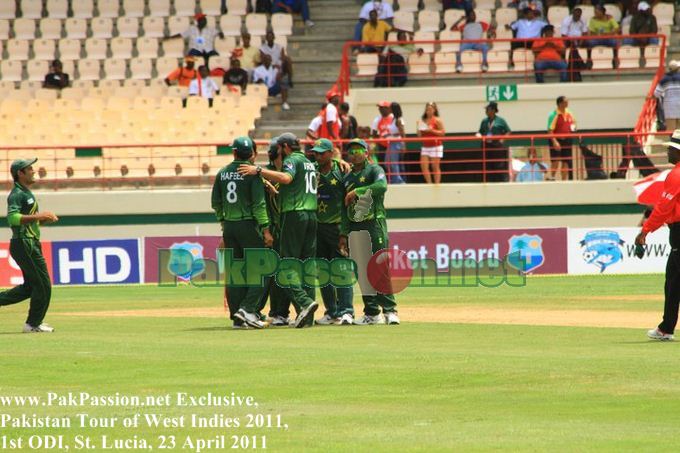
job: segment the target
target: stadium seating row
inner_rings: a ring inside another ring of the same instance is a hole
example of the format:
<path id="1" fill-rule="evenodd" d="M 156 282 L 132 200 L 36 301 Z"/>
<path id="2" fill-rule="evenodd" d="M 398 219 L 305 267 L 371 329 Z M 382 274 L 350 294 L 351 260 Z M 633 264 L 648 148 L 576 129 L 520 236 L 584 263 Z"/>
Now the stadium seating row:
<path id="1" fill-rule="evenodd" d="M 413 53 L 408 57 L 409 74 L 447 74 L 456 72 L 456 52 L 450 51 L 441 51 L 433 54 L 427 52 L 420 55 Z M 533 71 L 534 56 L 532 51 L 523 49 L 514 49 L 513 54 L 514 67 L 509 67 L 510 50 L 494 50 L 488 51 L 487 58 L 490 72 L 506 72 L 510 71 L 521 72 Z M 620 46 L 618 53 L 620 69 L 629 69 L 642 68 L 657 69 L 660 63 L 661 50 L 660 46 L 649 46 L 645 49 L 644 62 L 640 62 L 641 56 L 639 47 L 631 46 Z M 356 62 L 358 76 L 373 76 L 378 73 L 379 60 L 377 54 L 358 54 Z M 612 48 L 601 46 L 595 46 L 592 53 L 593 65 L 592 69 L 612 69 L 612 63 L 614 56 Z M 465 51 L 461 53 L 462 72 L 476 73 L 481 72 L 482 57 L 481 52 L 471 51 Z M 434 61 L 434 72 L 430 67 Z"/>
<path id="2" fill-rule="evenodd" d="M 393 25 L 396 29 L 410 31 L 420 30 L 418 31 L 432 32 L 441 30 L 443 21 L 443 28 L 447 30 L 465 14 L 462 10 L 454 9 L 445 10 L 443 16 L 439 10 L 425 9 L 416 14 L 414 10 L 402 7 L 394 13 Z M 508 7 L 492 8 L 486 8 L 484 3 L 477 2 L 475 13 L 478 21 L 496 24 L 499 29 L 517 20 L 518 16 L 517 9 Z M 673 3 L 660 3 L 654 6 L 653 11 L 659 26 L 669 26 L 673 24 L 675 11 Z M 570 14 L 567 6 L 553 6 L 548 9 L 547 20 L 556 27 L 560 26 L 563 19 Z M 622 20 L 622 13 L 616 4 L 604 5 L 608 13 L 618 21 Z M 587 23 L 594 15 L 594 7 L 590 5 L 578 5 L 582 10 L 582 18 Z"/>
<path id="3" fill-rule="evenodd" d="M 31 19 L 17 19 L 13 21 L 6 19 L 0 19 L 0 41 L 12 38 L 20 40 L 31 40 L 36 38 L 49 39 L 57 39 L 66 38 L 75 39 L 120 37 L 125 38 L 136 38 L 141 36 L 155 38 L 182 33 L 190 26 L 192 20 L 188 17 L 174 16 L 167 18 L 149 16 L 141 19 L 135 17 L 105 18 L 101 17 L 90 20 L 75 18 L 61 19 L 45 18 L 38 21 Z M 276 35 L 287 36 L 292 35 L 293 20 L 291 15 L 280 13 L 271 15 L 271 23 L 266 14 L 253 14 L 246 15 L 243 22 L 241 16 L 233 15 L 211 16 L 207 18 L 208 26 L 218 28 L 227 36 L 239 36 L 244 28 L 253 36 L 263 36 L 270 26 Z"/>
<path id="4" fill-rule="evenodd" d="M 64 19 L 68 17 L 82 18 L 103 17 L 113 18 L 122 16 L 133 17 L 142 17 L 146 15 L 160 17 L 173 16 L 191 16 L 200 11 L 207 15 L 221 15 L 221 0 L 96 0 L 96 5 L 94 0 L 46 0 L 44 6 L 42 0 L 19 0 L 19 9 L 13 0 L 3 0 L 0 4 L 0 18 L 11 19 L 18 17 L 36 19 L 47 17 Z M 226 5 L 231 15 L 245 15 L 247 11 L 247 0 L 226 0 Z"/>
<path id="5" fill-rule="evenodd" d="M 58 57 L 64 60 L 76 60 L 81 58 L 96 59 L 128 59 L 133 57 L 148 58 L 156 58 L 162 56 L 179 58 L 184 56 L 185 45 L 181 39 L 175 39 L 164 41 L 157 38 L 149 38 L 145 37 L 136 39 L 128 38 L 115 38 L 111 39 L 91 38 L 82 41 L 75 39 L 52 40 L 48 39 L 0 41 L 0 57 L 4 48 L 6 55 L 3 59 L 15 61 L 25 61 L 30 59 L 43 60 L 51 60 Z M 215 49 L 222 55 L 229 55 L 238 45 L 235 37 L 225 37 L 224 39 L 216 38 L 215 43 Z M 275 42 L 285 48 L 287 47 L 287 40 L 286 36 L 275 37 Z M 260 37 L 256 37 L 250 44 L 258 48 L 262 41 Z"/>

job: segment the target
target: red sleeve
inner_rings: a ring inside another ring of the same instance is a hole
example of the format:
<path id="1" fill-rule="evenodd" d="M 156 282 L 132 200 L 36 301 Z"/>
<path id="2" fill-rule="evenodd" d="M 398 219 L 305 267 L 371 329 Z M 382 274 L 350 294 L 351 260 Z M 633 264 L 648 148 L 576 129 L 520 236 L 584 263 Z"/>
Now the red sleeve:
<path id="1" fill-rule="evenodd" d="M 490 26 L 488 23 L 484 22 L 480 22 L 481 25 L 484 32 L 489 31 L 487 30 L 491 27 Z"/>
<path id="2" fill-rule="evenodd" d="M 680 199 L 678 195 L 680 192 L 680 168 L 675 167 L 668 176 L 664 184 L 664 190 L 659 201 L 657 202 L 651 215 L 644 224 L 642 229 L 645 233 L 649 233 L 655 231 L 667 222 L 673 213 L 676 205 Z"/>

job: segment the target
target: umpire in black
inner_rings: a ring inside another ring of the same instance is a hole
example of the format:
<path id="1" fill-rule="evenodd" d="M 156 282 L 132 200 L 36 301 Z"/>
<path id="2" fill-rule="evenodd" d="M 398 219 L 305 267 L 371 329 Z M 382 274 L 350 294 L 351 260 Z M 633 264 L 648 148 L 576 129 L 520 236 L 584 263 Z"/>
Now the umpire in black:
<path id="1" fill-rule="evenodd" d="M 671 251 L 667 262 L 665 280 L 665 302 L 663 320 L 656 328 L 648 331 L 647 336 L 652 339 L 659 340 L 672 340 L 678 317 L 680 301 L 680 169 L 680 129 L 676 129 L 670 142 L 665 143 L 668 147 L 668 161 L 675 166 L 668 175 L 664 183 L 664 190 L 659 201 L 655 205 L 654 209 L 649 217 L 644 223 L 641 231 L 636 238 L 635 242 L 638 248 L 644 246 L 646 242 L 646 234 L 655 231 L 664 224 L 668 224 L 670 231 L 670 241 Z M 643 253 L 637 256 L 642 257 Z"/>
<path id="2" fill-rule="evenodd" d="M 49 306 L 51 297 L 51 281 L 43 254 L 40 242 L 40 224 L 57 222 L 59 217 L 49 211 L 39 212 L 38 203 L 35 197 L 29 188 L 35 181 L 35 172 L 32 166 L 38 159 L 16 159 L 11 165 L 10 171 L 14 181 L 14 186 L 7 199 L 8 205 L 7 219 L 12 231 L 12 238 L 10 242 L 10 254 L 22 271 L 24 283 L 6 291 L 0 293 L 0 306 L 18 303 L 30 297 L 30 306 L 27 320 L 22 330 L 26 333 L 40 333 L 51 332 L 55 330 L 43 322 Z"/>

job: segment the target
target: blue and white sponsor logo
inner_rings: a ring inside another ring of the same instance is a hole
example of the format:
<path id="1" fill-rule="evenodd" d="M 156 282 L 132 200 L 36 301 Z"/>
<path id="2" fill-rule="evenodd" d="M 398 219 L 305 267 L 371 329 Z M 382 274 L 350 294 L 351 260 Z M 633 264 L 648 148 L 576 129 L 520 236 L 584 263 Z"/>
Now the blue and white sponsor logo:
<path id="1" fill-rule="evenodd" d="M 200 243 L 185 241 L 180 243 L 174 243 L 170 248 L 170 258 L 168 262 L 168 271 L 173 275 L 177 276 L 179 279 L 188 281 L 204 272 L 206 268 L 203 251 L 203 247 Z"/>
<path id="2" fill-rule="evenodd" d="M 623 260 L 623 246 L 624 242 L 617 231 L 605 230 L 589 231 L 579 243 L 582 249 L 582 258 L 588 264 L 598 267 L 601 274 L 610 266 Z"/>
<path id="3" fill-rule="evenodd" d="M 55 284 L 128 284 L 141 283 L 141 271 L 139 245 L 139 239 L 124 239 L 120 240 L 66 241 L 52 242 L 53 270 Z"/>
<path id="4" fill-rule="evenodd" d="M 509 248 L 507 260 L 509 265 L 520 271 L 527 273 L 531 272 L 545 263 L 545 256 L 542 247 L 542 238 L 538 235 L 523 234 L 521 235 L 514 235 L 508 240 Z"/>

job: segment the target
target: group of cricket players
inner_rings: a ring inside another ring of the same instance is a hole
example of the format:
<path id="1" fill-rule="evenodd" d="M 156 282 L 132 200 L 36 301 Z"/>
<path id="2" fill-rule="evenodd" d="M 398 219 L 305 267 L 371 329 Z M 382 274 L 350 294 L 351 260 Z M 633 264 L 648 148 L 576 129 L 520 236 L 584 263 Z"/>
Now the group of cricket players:
<path id="1" fill-rule="evenodd" d="M 243 258 L 246 249 L 272 248 L 281 259 L 291 258 L 299 260 L 318 259 L 332 260 L 349 256 L 349 237 L 351 232 L 365 231 L 369 234 L 372 254 L 388 247 L 388 235 L 383 201 L 388 184 L 382 167 L 367 161 L 368 145 L 361 139 L 352 140 L 347 147 L 349 164 L 344 161 L 330 140 L 320 139 L 315 142 L 308 157 L 295 134 L 285 133 L 271 141 L 268 151 L 269 163 L 265 166 L 256 165 L 257 149 L 251 138 L 239 137 L 232 144 L 234 160 L 218 172 L 212 190 L 212 205 L 223 232 L 223 247 L 233 259 Z M 227 277 L 225 295 L 234 329 L 242 329 L 289 326 L 299 328 L 315 325 L 347 325 L 400 324 L 394 295 L 377 293 L 362 295 L 365 311 L 361 318 L 355 319 L 352 287 L 327 285 L 319 288 L 326 312 L 318 319 L 313 318 L 320 304 L 315 299 L 315 289 L 293 268 L 283 270 L 286 285 L 279 284 L 278 276 L 266 279 L 262 285 L 236 285 Z M 268 299 L 270 309 L 267 317 L 263 312 Z M 291 305 L 295 308 L 296 316 L 291 319 Z"/>

